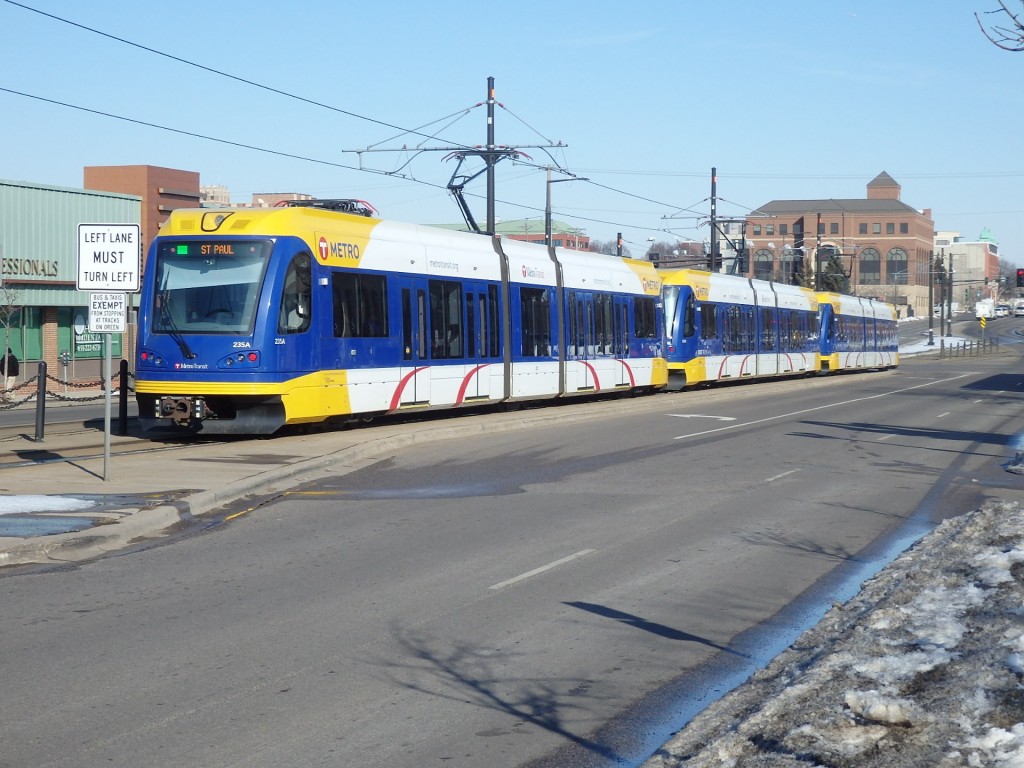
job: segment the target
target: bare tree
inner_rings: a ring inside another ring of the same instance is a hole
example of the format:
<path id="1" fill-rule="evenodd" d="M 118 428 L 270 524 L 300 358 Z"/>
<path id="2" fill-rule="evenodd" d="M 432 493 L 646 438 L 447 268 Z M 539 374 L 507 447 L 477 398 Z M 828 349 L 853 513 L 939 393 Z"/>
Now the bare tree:
<path id="1" fill-rule="evenodd" d="M 974 14 L 979 27 L 984 35 L 996 46 L 1007 51 L 1019 52 L 1024 51 L 1024 20 L 1022 20 L 1021 13 L 1015 13 L 1008 8 L 1005 0 L 998 0 L 1000 10 L 985 11 L 983 15 L 998 14 L 1004 14 L 1012 22 L 1012 26 L 993 25 L 987 28 L 978 13 Z M 1023 9 L 1024 7 L 1024 0 L 1020 0 Z"/>
<path id="2" fill-rule="evenodd" d="M 10 286 L 0 282 L 0 327 L 2 327 L 3 337 L 3 348 L 0 353 L 5 353 L 10 344 L 10 332 L 12 321 L 21 309 L 20 298 L 17 292 Z"/>

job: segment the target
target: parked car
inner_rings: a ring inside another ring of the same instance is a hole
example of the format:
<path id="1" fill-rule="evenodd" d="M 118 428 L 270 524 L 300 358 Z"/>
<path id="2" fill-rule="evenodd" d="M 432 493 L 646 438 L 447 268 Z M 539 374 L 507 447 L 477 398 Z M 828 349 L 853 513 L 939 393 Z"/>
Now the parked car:
<path id="1" fill-rule="evenodd" d="M 1020 317 L 1024 316 L 1024 302 L 1018 302 L 1014 308 L 1014 317 Z"/>
<path id="2" fill-rule="evenodd" d="M 1011 313 L 1011 307 L 1006 304 L 1000 304 L 995 306 L 995 317 L 1008 317 Z"/>

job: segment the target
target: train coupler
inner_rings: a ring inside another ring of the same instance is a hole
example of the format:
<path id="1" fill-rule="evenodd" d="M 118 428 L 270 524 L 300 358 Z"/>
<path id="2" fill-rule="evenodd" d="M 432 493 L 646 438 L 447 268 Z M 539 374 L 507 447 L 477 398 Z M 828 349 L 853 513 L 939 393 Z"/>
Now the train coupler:
<path id="1" fill-rule="evenodd" d="M 170 419 L 177 425 L 185 426 L 193 422 L 203 421 L 207 414 L 207 409 L 205 399 L 200 397 L 184 396 L 163 396 L 158 399 L 156 405 L 156 418 Z"/>

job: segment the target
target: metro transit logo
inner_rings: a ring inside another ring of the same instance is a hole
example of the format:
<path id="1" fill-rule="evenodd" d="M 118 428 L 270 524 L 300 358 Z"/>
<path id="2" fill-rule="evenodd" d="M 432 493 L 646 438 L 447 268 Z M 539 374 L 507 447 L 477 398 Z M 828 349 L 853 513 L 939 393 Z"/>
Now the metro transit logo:
<path id="1" fill-rule="evenodd" d="M 523 278 L 546 279 L 546 272 L 542 270 L 523 264 L 521 270 Z"/>

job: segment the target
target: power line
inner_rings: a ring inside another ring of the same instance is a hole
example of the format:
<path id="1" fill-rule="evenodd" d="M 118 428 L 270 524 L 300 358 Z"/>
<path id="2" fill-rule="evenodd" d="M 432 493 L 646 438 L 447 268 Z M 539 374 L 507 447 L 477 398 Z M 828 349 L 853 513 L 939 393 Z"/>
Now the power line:
<path id="1" fill-rule="evenodd" d="M 422 132 L 419 128 L 410 129 L 298 95 L 239 76 L 84 25 L 13 0 L 2 0 L 8 4 L 53 20 L 164 58 L 262 90 L 378 125 L 400 131 L 402 135 L 407 134 L 420 136 L 426 139 L 438 139 L 436 135 Z M 396 177 L 437 188 L 445 188 L 401 174 L 348 165 L 270 149 L 236 141 L 228 140 L 127 117 L 1 87 L 1 91 L 64 107 L 183 135 L 273 155 L 345 169 Z M 676 205 L 655 200 L 593 181 L 580 179 L 596 187 L 668 208 L 679 209 Z M 420 128 L 458 116 L 463 116 L 476 107 L 481 107 L 481 103 L 426 124 Z M 543 137 L 541 133 L 499 102 L 499 106 L 526 127 Z M 577 216 L 578 219 L 620 226 L 627 226 L 617 222 L 609 222 Z M 506 201 L 499 202 L 530 209 L 532 207 Z M 470 145 L 451 142 L 461 148 L 472 149 Z M 557 148 L 564 146 L 560 143 L 552 145 Z M 545 166 L 536 165 L 536 168 L 543 170 Z"/>
<path id="2" fill-rule="evenodd" d="M 433 139 L 438 137 L 429 134 L 425 134 L 347 110 L 320 102 L 269 86 L 201 64 L 169 53 L 122 38 L 12 0 L 2 0 L 9 4 L 54 20 L 144 51 L 162 57 L 263 90 L 341 114 L 400 131 L 404 134 L 411 134 Z"/>

